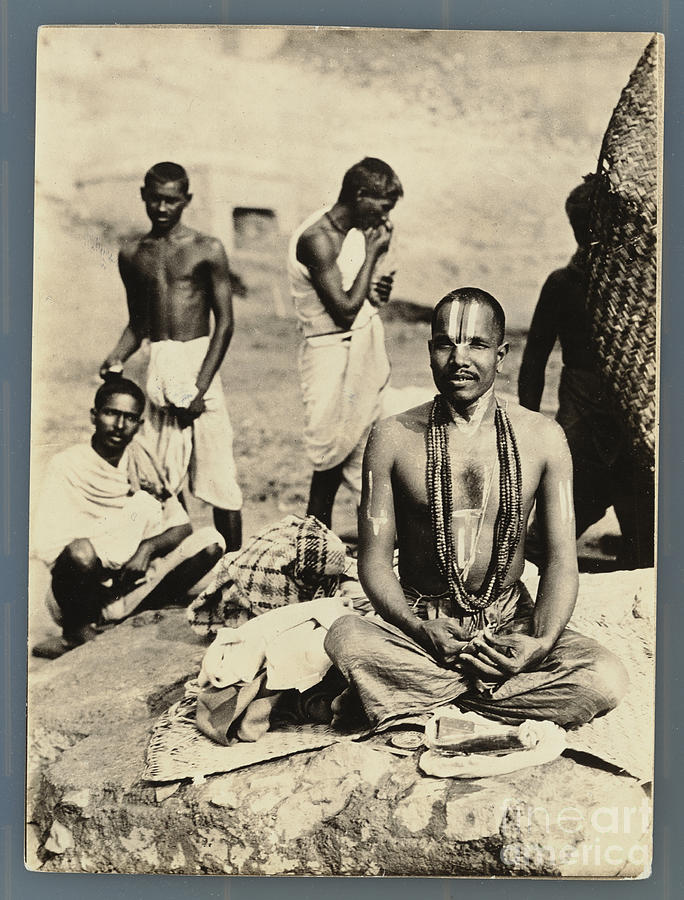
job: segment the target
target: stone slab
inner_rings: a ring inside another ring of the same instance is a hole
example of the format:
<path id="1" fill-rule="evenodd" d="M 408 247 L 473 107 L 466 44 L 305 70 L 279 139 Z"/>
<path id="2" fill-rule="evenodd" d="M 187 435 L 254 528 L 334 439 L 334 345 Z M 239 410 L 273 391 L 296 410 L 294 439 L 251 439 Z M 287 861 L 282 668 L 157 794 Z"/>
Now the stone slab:
<path id="1" fill-rule="evenodd" d="M 547 875 L 644 877 L 650 870 L 650 799 L 638 780 L 567 758 L 501 778 L 473 781 L 430 778 L 418 771 L 418 753 L 403 758 L 388 752 L 386 735 L 305 753 L 201 781 L 153 785 L 140 780 L 150 728 L 160 713 L 183 694 L 183 683 L 196 674 L 205 646 L 191 633 L 181 610 L 142 613 L 36 672 L 30 679 L 28 812 L 30 840 L 29 866 L 47 871 L 90 872 L 333 875 Z"/>

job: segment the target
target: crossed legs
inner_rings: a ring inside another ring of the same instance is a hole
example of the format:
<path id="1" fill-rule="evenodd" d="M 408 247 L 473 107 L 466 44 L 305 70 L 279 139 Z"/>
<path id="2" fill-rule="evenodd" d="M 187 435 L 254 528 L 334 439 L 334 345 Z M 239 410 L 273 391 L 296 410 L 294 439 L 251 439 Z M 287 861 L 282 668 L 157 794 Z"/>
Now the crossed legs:
<path id="1" fill-rule="evenodd" d="M 477 692 L 465 670 L 443 668 L 425 651 L 395 627 L 381 620 L 349 615 L 336 620 L 328 631 L 324 648 L 350 686 L 345 703 L 336 706 L 339 713 L 349 713 L 349 700 L 353 699 L 374 726 L 379 726 L 398 716 L 425 712 L 452 701 L 463 708 L 510 723 L 518 723 L 526 718 L 549 720 L 566 727 L 579 726 L 615 707 L 626 691 L 628 680 L 625 668 L 615 656 L 595 641 L 568 629 L 564 631 L 552 651 L 535 670 L 515 675 L 485 693 Z"/>

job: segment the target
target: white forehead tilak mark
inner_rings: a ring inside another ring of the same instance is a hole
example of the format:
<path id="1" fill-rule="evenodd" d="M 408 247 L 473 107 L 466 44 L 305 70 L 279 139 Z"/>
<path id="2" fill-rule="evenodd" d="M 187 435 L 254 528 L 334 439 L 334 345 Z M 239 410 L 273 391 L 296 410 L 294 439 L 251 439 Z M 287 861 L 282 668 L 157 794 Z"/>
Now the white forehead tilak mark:
<path id="1" fill-rule="evenodd" d="M 451 303 L 449 310 L 449 317 L 447 325 L 447 336 L 455 343 L 458 341 L 460 329 L 460 323 L 462 316 L 462 303 L 457 301 Z"/>
<path id="2" fill-rule="evenodd" d="M 457 344 L 469 342 L 475 336 L 480 325 L 481 314 L 480 303 L 469 301 L 453 301 L 450 307 L 447 328 L 447 334 L 452 341 Z"/>
<path id="3" fill-rule="evenodd" d="M 461 338 L 463 342 L 469 342 L 477 332 L 480 316 L 480 304 L 471 302 L 464 305 L 463 319 L 461 329 Z"/>

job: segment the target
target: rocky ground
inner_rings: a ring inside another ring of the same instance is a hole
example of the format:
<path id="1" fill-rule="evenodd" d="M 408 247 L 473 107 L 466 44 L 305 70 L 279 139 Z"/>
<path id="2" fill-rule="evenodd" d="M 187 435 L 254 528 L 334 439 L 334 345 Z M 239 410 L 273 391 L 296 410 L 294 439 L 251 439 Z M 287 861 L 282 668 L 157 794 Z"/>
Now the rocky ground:
<path id="1" fill-rule="evenodd" d="M 355 742 L 346 742 L 193 782 L 153 783 L 141 780 L 150 729 L 161 713 L 182 696 L 184 682 L 196 675 L 205 647 L 191 632 L 181 609 L 142 613 L 32 675 L 29 700 L 28 865 L 45 871 L 166 873 L 372 875 L 493 875 L 644 876 L 650 867 L 650 794 L 640 780 L 586 755 L 563 756 L 549 764 L 502 777 L 464 781 L 427 777 L 418 770 L 419 751 L 402 758 L 390 753 L 386 734 Z M 634 632 L 616 626 L 628 620 L 636 624 L 642 637 L 652 638 L 653 572 L 583 575 L 576 618 L 578 625 L 594 634 L 603 631 L 613 649 L 620 640 L 634 642 Z M 649 662 L 624 702 L 628 713 L 650 689 Z M 639 738 L 651 741 L 651 721 L 646 718 L 642 728 L 621 737 L 623 747 Z"/>

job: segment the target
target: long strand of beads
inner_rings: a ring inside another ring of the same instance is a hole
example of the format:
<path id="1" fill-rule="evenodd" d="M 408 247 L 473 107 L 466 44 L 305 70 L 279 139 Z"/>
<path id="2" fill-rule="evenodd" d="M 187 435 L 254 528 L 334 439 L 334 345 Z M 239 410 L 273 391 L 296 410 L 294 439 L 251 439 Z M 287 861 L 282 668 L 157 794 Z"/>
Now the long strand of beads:
<path id="1" fill-rule="evenodd" d="M 510 421 L 504 410 L 498 404 L 495 413 L 496 442 L 500 473 L 499 480 L 499 506 L 495 523 L 493 555 L 483 583 L 478 591 L 471 593 L 465 587 L 456 559 L 452 527 L 453 493 L 448 441 L 448 413 L 442 398 L 437 396 L 431 408 L 426 438 L 427 448 L 426 484 L 430 506 L 434 543 L 438 565 L 447 582 L 452 600 L 468 612 L 477 612 L 487 607 L 497 595 L 510 567 L 522 530 L 521 466 L 517 445 Z"/>

